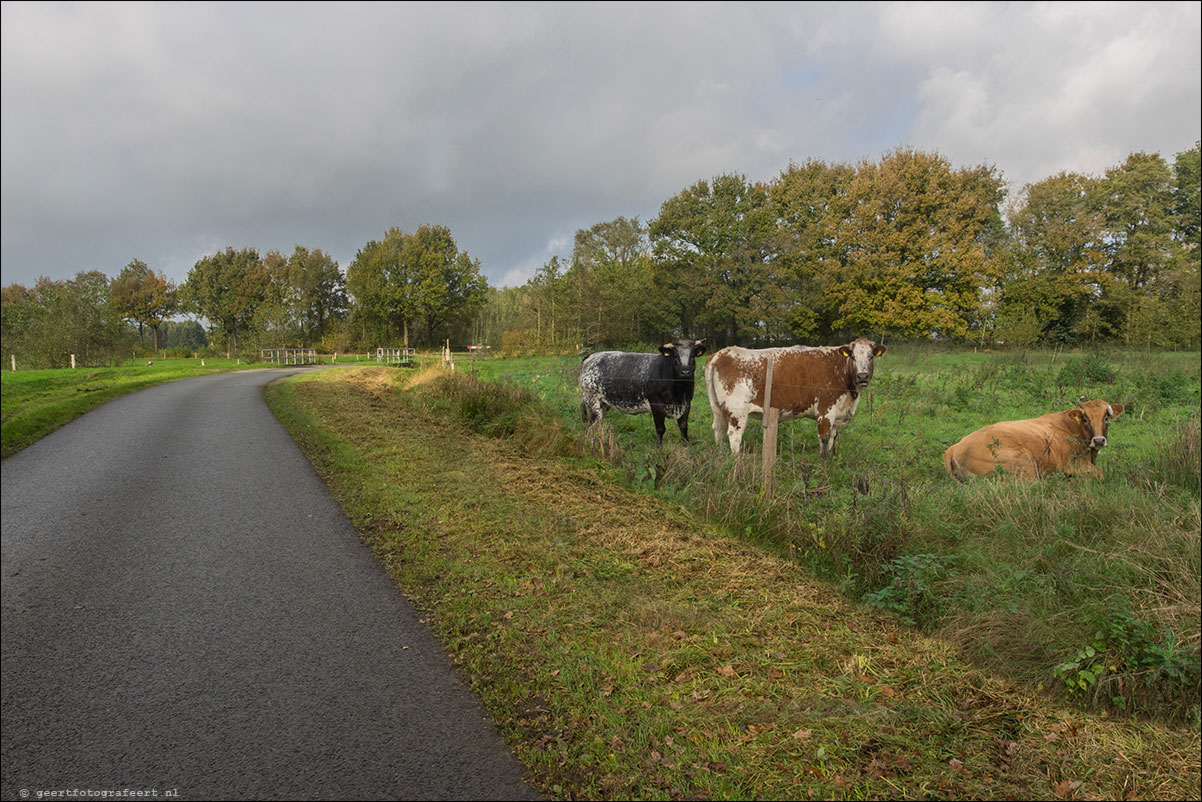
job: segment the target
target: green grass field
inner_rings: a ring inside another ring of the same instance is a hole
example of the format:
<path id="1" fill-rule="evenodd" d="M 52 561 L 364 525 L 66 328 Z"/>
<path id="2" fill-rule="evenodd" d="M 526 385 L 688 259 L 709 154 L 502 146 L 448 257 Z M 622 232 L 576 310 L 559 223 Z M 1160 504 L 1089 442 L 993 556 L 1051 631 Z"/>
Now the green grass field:
<path id="1" fill-rule="evenodd" d="M 672 501 L 756 544 L 793 558 L 841 587 L 851 599 L 895 613 L 900 619 L 946 638 L 983 664 L 1038 688 L 1056 686 L 1087 707 L 1199 719 L 1199 354 L 1131 351 L 988 353 L 899 344 L 878 359 L 875 376 L 852 423 L 841 430 L 832 459 L 820 459 L 815 424 L 805 419 L 781 424 L 776 494 L 769 498 L 759 491 L 759 425 L 751 424 L 740 463 L 713 442 L 708 397 L 699 378 L 690 421 L 691 445 L 685 448 L 670 420 L 663 453 L 656 451 L 651 416 L 607 413 L 603 452 L 626 485 Z M 1070 408 L 1081 395 L 1126 405 L 1110 427 L 1110 443 L 1098 458 L 1103 481 L 1055 477 L 1036 483 L 994 477 L 960 486 L 948 478 L 941 459 L 946 447 L 982 425 Z M 523 388 L 547 403 L 571 430 L 581 430 L 575 374 L 581 359 L 574 355 L 476 363 L 478 377 Z"/>

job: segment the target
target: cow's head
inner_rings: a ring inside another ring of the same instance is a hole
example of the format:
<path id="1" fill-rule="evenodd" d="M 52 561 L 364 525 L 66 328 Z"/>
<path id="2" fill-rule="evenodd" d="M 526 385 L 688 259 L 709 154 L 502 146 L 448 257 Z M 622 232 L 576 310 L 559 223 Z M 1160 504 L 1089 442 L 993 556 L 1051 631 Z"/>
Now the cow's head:
<path id="1" fill-rule="evenodd" d="M 663 344 L 660 349 L 660 354 L 670 360 L 676 378 L 693 378 L 696 358 L 706 352 L 702 340 L 676 340 L 672 342 Z"/>
<path id="2" fill-rule="evenodd" d="M 874 358 L 884 353 L 886 349 L 884 345 L 878 345 L 867 339 L 862 337 L 851 343 L 839 347 L 839 354 L 848 360 L 848 374 L 851 382 L 856 389 L 861 389 L 869 384 L 874 372 Z"/>
<path id="3" fill-rule="evenodd" d="M 1122 404 L 1110 404 L 1103 400 L 1086 401 L 1083 395 L 1079 400 L 1079 406 L 1068 411 L 1069 415 L 1083 426 L 1086 439 L 1091 449 L 1099 449 L 1107 445 L 1107 436 L 1109 421 L 1123 412 L 1124 408 Z"/>

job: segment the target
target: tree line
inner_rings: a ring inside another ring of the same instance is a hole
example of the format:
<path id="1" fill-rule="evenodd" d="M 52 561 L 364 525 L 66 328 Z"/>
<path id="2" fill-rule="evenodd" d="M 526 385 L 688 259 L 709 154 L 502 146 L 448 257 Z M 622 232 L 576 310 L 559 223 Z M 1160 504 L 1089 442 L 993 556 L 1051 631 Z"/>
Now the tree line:
<path id="1" fill-rule="evenodd" d="M 664 202 L 654 221 L 620 218 L 577 232 L 571 259 L 551 259 L 521 288 L 491 289 L 480 323 L 483 339 L 516 348 L 613 346 L 660 342 L 677 332 L 721 344 L 763 346 L 802 342 L 829 342 L 860 335 L 1016 345 L 1121 343 L 1167 347 L 1198 347 L 1200 338 L 1199 235 L 1199 144 L 1169 163 L 1157 154 L 1135 153 L 1099 178 L 1066 172 L 1026 187 L 1006 204 L 1003 177 L 992 167 L 955 168 L 942 156 L 904 148 L 854 165 L 812 161 L 790 165 L 771 182 L 752 182 L 734 173 L 700 181 Z"/>
<path id="2" fill-rule="evenodd" d="M 1098 177 L 1065 172 L 1028 186 L 1006 203 L 1003 176 L 992 166 L 957 168 L 939 154 L 899 148 L 874 161 L 792 163 L 770 182 L 753 182 L 735 173 L 698 181 L 665 201 L 654 220 L 620 217 L 577 231 L 570 258 L 552 257 L 522 287 L 491 288 L 481 273 L 479 260 L 460 250 L 447 226 L 426 224 L 409 233 L 395 227 L 361 247 L 345 271 L 324 251 L 298 245 L 291 254 L 232 248 L 199 259 L 179 287 L 136 258 L 111 280 L 100 271 L 85 271 L 70 279 L 2 289 L 4 350 L 40 366 L 60 366 L 71 352 L 86 364 L 100 364 L 139 349 L 204 348 L 247 354 L 264 347 L 308 347 L 345 352 L 385 345 L 488 344 L 513 351 L 643 346 L 681 335 L 706 339 L 713 346 L 828 342 L 857 335 L 1019 345 L 1114 343 L 1197 348 L 1200 340 L 1200 149 L 1197 143 L 1170 163 L 1157 154 L 1136 153 Z M 198 343 L 198 325 L 172 319 L 186 314 L 207 322 Z M 173 334 L 181 345 L 159 339 Z"/>

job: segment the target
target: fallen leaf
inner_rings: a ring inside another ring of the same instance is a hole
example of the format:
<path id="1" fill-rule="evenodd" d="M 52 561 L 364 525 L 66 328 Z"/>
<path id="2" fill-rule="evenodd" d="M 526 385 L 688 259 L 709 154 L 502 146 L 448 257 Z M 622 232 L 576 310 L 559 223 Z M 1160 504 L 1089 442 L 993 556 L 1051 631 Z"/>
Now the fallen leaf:
<path id="1" fill-rule="evenodd" d="M 802 728 L 792 733 L 792 739 L 807 740 L 812 736 L 812 730 Z"/>
<path id="2" fill-rule="evenodd" d="M 732 678 L 736 677 L 736 673 L 732 665 L 727 665 L 719 669 L 718 668 L 718 673 L 725 677 Z"/>
<path id="3" fill-rule="evenodd" d="M 1079 781 L 1073 781 L 1065 780 L 1056 783 L 1053 790 L 1056 796 L 1064 799 L 1081 787 L 1082 783 Z"/>
<path id="4" fill-rule="evenodd" d="M 887 763 L 882 757 L 878 755 L 867 765 L 868 772 L 874 776 L 882 778 L 891 778 L 893 774 Z"/>

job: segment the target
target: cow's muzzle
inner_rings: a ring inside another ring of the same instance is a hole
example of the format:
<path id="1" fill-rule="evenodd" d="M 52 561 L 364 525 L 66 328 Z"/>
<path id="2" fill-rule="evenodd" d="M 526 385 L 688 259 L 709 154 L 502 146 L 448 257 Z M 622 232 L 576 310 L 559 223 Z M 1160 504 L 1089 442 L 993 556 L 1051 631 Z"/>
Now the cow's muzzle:
<path id="1" fill-rule="evenodd" d="M 871 373 L 858 373 L 856 376 L 856 383 L 860 386 L 866 386 L 869 384 L 871 377 Z"/>
<path id="2" fill-rule="evenodd" d="M 1104 437 L 1093 437 L 1090 443 L 1090 447 L 1098 449 L 1105 447 L 1107 444 L 1107 438 L 1103 436 Z"/>

